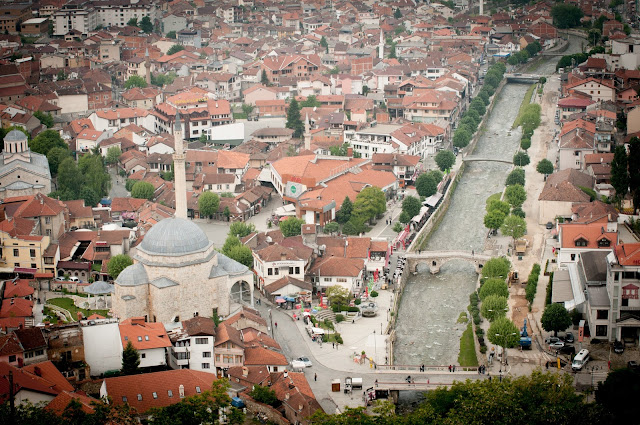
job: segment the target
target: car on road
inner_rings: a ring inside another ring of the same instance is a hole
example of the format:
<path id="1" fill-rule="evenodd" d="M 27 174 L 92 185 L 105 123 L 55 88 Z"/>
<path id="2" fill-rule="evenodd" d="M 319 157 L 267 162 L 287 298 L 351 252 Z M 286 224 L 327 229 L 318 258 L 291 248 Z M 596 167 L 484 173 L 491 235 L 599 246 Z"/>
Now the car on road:
<path id="1" fill-rule="evenodd" d="M 549 349 L 550 351 L 554 351 L 559 350 L 565 346 L 564 342 L 560 341 L 557 341 L 549 344 Z"/>
<path id="2" fill-rule="evenodd" d="M 545 343 L 550 344 L 560 341 L 560 339 L 559 337 L 551 336 L 545 340 Z"/>
<path id="3" fill-rule="evenodd" d="M 547 222 L 546 227 L 546 229 L 553 229 L 553 226 L 554 228 L 553 222 Z"/>
<path id="4" fill-rule="evenodd" d="M 308 357 L 300 357 L 295 360 L 302 362 L 303 364 L 304 362 L 305 367 L 311 367 L 312 365 L 312 363 Z"/>
<path id="5" fill-rule="evenodd" d="M 571 332 L 567 332 L 564 337 L 560 337 L 562 338 L 560 339 L 566 343 L 570 343 L 568 344 L 574 343 L 575 340 L 573 335 Z"/>
<path id="6" fill-rule="evenodd" d="M 575 347 L 571 345 L 565 345 L 558 350 L 559 353 L 571 355 L 575 354 Z"/>
<path id="7" fill-rule="evenodd" d="M 621 341 L 616 340 L 614 343 L 614 352 L 620 354 L 624 352 L 624 347 L 625 349 L 624 343 Z"/>

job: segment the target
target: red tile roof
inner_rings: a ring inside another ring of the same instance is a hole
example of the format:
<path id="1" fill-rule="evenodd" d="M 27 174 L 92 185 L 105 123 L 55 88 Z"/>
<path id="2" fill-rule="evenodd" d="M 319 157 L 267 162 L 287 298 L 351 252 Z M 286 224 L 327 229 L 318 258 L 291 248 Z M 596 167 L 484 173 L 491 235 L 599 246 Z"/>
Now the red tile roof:
<path id="1" fill-rule="evenodd" d="M 635 266 L 640 265 L 640 243 L 626 243 L 615 246 L 615 254 L 618 260 L 618 263 L 623 266 Z"/>
<path id="2" fill-rule="evenodd" d="M 160 323 L 145 322 L 143 317 L 126 319 L 119 324 L 119 328 L 123 347 L 127 346 L 129 340 L 137 350 L 151 349 L 155 348 L 170 347 L 171 343 L 164 326 Z"/>

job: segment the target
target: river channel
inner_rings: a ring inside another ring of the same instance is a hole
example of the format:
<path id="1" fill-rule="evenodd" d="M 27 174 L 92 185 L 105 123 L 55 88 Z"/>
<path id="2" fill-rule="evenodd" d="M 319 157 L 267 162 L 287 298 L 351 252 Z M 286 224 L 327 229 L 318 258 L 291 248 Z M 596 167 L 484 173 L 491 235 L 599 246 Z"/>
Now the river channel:
<path id="1" fill-rule="evenodd" d="M 477 277 L 473 265 L 464 261 L 450 261 L 442 266 L 439 274 L 431 275 L 426 267 L 415 276 L 410 276 L 403 294 L 396 324 L 396 341 L 394 345 L 394 365 L 441 365 L 456 364 L 459 351 L 460 338 L 467 325 L 456 323 L 461 312 L 465 311 L 469 303 L 469 295 L 475 288 Z M 458 250 L 483 252 L 487 231 L 483 222 L 486 200 L 490 195 L 503 191 L 505 178 L 512 168 L 511 164 L 492 162 L 469 162 L 452 197 L 448 211 L 423 250 Z M 523 84 L 507 84 L 498 96 L 493 110 L 481 134 L 473 155 L 480 157 L 510 160 L 518 148 L 522 130 L 510 130 L 528 86 Z M 542 63 L 530 73 L 550 74 L 554 71 L 558 58 L 553 58 Z M 571 37 L 567 53 L 580 51 L 582 40 Z"/>

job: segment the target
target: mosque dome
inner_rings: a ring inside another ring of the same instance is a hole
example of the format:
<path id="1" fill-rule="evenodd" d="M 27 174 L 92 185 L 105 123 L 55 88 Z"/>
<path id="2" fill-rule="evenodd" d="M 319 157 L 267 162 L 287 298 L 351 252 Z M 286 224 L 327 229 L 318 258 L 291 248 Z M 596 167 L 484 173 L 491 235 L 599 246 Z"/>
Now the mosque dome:
<path id="1" fill-rule="evenodd" d="M 145 236 L 139 248 L 148 254 L 157 255 L 182 255 L 202 251 L 210 245 L 208 238 L 202 229 L 191 221 L 180 218 L 167 218 L 154 225 Z"/>

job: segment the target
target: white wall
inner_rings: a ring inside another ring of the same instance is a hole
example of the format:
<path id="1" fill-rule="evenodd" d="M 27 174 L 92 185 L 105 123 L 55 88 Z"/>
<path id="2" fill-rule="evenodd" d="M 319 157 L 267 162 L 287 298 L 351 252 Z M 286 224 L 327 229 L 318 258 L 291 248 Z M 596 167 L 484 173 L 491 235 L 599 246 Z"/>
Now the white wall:
<path id="1" fill-rule="evenodd" d="M 167 364 L 165 350 L 164 346 L 159 348 L 147 349 L 139 350 L 140 358 L 140 367 L 149 367 L 165 365 Z"/>
<path id="2" fill-rule="evenodd" d="M 215 373 L 214 354 L 214 336 L 194 336 L 190 338 L 190 350 L 189 369 L 212 373 Z M 196 344 L 196 338 L 207 338 L 207 344 Z M 209 368 L 202 368 L 202 363 L 209 363 Z M 203 353 L 207 352 L 210 353 L 210 357 L 203 357 Z"/>
<path id="3" fill-rule="evenodd" d="M 118 323 L 114 321 L 110 323 L 98 323 L 93 326 L 82 326 L 85 354 L 85 360 L 90 368 L 90 375 L 97 376 L 109 370 L 119 370 L 122 366 L 122 353 L 123 349 L 121 341 Z"/>

